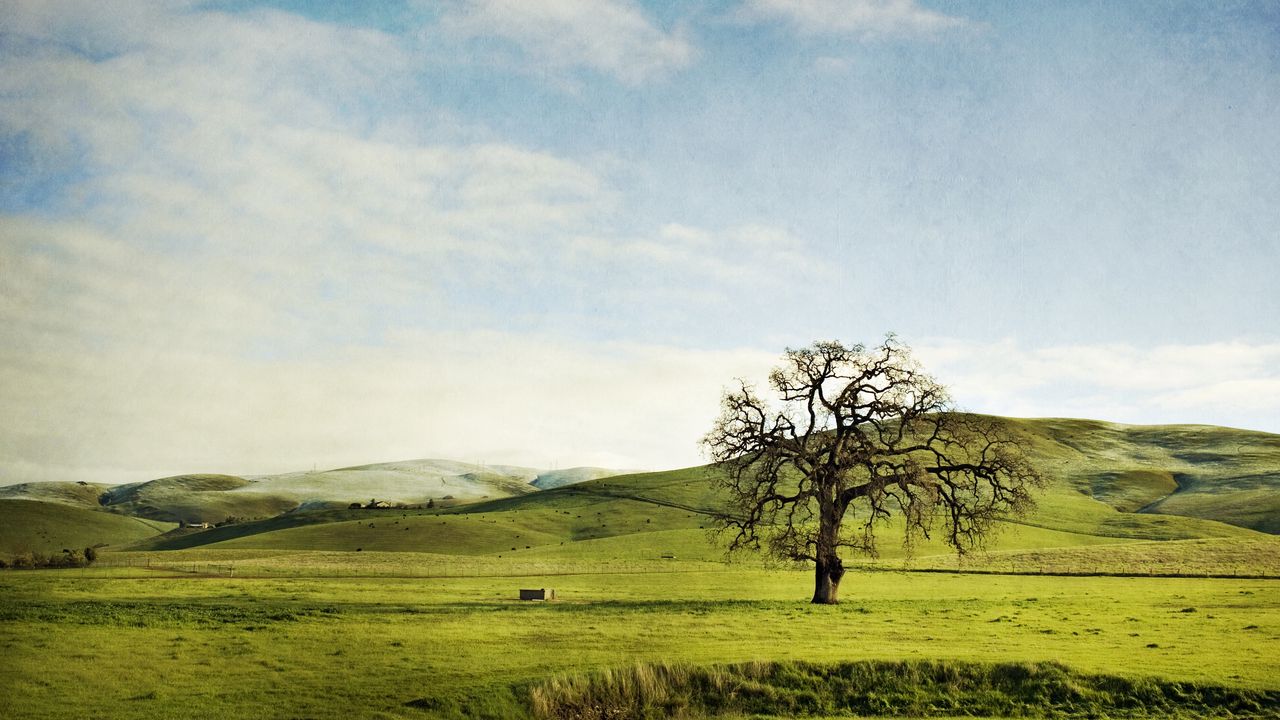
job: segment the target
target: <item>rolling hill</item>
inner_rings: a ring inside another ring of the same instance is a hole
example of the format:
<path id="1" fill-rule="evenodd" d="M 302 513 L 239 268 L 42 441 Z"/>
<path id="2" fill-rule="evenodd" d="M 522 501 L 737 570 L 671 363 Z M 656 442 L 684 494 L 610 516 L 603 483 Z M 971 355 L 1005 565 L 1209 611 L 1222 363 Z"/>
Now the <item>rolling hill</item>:
<path id="1" fill-rule="evenodd" d="M 114 486 L 83 482 L 49 481 L 16 484 L 8 486 L 0 487 L 0 499 L 21 499 L 57 503 L 87 508 L 96 508 L 100 506 L 100 497 Z"/>
<path id="2" fill-rule="evenodd" d="M 1023 432 L 1031 443 L 1034 460 L 1058 484 L 1125 512 L 1174 515 L 1218 521 L 1271 533 L 1280 533 L 1280 435 L 1213 426 L 1189 425 L 1139 426 L 1075 419 L 1004 420 Z"/>
<path id="3" fill-rule="evenodd" d="M 108 489 L 103 496 L 109 509 L 158 519 L 219 520 L 228 515 L 259 519 L 201 531 L 179 531 L 137 539 L 136 548 L 149 550 L 212 549 L 315 551 L 406 551 L 447 554 L 620 559 L 678 554 L 682 558 L 716 559 L 722 552 L 705 539 L 721 501 L 711 467 L 600 477 L 609 471 L 585 468 L 549 472 L 514 466 L 478 466 L 450 461 L 422 460 L 269 476 L 186 475 Z M 1115 544 L 1211 541 L 1224 548 L 1271 542 L 1280 526 L 1280 435 L 1208 426 L 1131 426 L 1086 419 L 997 419 L 1024 438 L 1033 460 L 1050 481 L 1032 514 L 1004 522 L 989 549 L 1039 561 L 1047 548 L 1096 554 Z M 366 502 L 372 497 L 415 504 L 448 496 L 471 503 L 439 502 L 435 509 L 348 509 L 347 500 Z M 903 557 L 892 526 L 885 528 L 880 552 L 888 559 Z M 928 540 L 914 549 L 917 557 L 948 555 L 941 543 Z M 72 501 L 90 491 L 63 487 L 45 491 Z"/>
<path id="4" fill-rule="evenodd" d="M 526 467 L 501 465 L 480 465 L 448 460 L 425 459 L 357 466 L 318 472 L 299 472 L 267 476 L 250 476 L 251 484 L 237 491 L 275 494 L 307 502 L 323 501 L 366 502 L 373 498 L 399 503 L 423 503 L 430 499 L 473 500 L 527 494 L 542 488 L 559 486 L 619 474 L 616 470 L 584 467 L 561 470 L 544 470 Z"/>
<path id="5" fill-rule="evenodd" d="M 299 503 L 292 498 L 275 493 L 257 491 L 250 480 L 236 476 L 213 474 L 191 474 L 117 486 L 108 489 L 99 499 L 102 506 L 111 511 L 141 517 L 171 522 L 204 523 L 220 522 L 229 517 L 269 517 L 298 508 Z"/>
<path id="6" fill-rule="evenodd" d="M 590 467 L 576 467 L 567 469 L 544 471 L 539 474 L 530 484 L 539 489 L 544 490 L 612 476 L 635 473 L 635 471 L 621 471 Z"/>
<path id="7" fill-rule="evenodd" d="M 245 477 L 219 474 L 189 474 L 115 486 L 62 482 L 27 483 L 0 488 L 0 498 L 23 499 L 93 508 L 169 522 L 216 523 L 229 519 L 264 519 L 299 510 L 343 508 L 354 502 L 368 503 L 372 500 L 414 505 L 433 500 L 469 501 L 534 493 L 545 487 L 557 487 L 615 474 L 619 471 L 584 467 L 554 470 L 498 465 L 478 465 L 454 461 L 425 459 L 357 466 L 323 471 L 309 471 Z"/>
<path id="8" fill-rule="evenodd" d="M 1025 438 L 1034 461 L 1051 480 L 1032 514 L 1007 521 L 989 549 L 998 552 L 1103 546 L 1118 543 L 1213 540 L 1231 544 L 1264 539 L 1280 515 L 1280 435 L 1204 426 L 1131 426 L 1087 420 L 1043 419 L 1000 419 Z M 712 559 L 721 553 L 704 538 L 721 500 L 715 488 L 713 467 L 696 467 L 672 471 L 612 476 L 435 511 L 333 511 L 302 513 L 179 537 L 156 538 L 144 545 L 158 550 L 196 547 L 282 550 L 413 551 L 437 553 L 626 558 L 667 554 Z M 888 526 L 881 549 L 885 558 L 903 557 Z M 940 542 L 924 542 L 915 549 L 916 555 L 947 554 Z"/>
<path id="9" fill-rule="evenodd" d="M 0 554 L 11 556 L 22 552 L 55 553 L 64 548 L 79 549 L 89 546 L 105 545 L 113 548 L 153 536 L 174 528 L 173 524 L 97 511 L 61 503 L 19 499 L 0 499 Z"/>

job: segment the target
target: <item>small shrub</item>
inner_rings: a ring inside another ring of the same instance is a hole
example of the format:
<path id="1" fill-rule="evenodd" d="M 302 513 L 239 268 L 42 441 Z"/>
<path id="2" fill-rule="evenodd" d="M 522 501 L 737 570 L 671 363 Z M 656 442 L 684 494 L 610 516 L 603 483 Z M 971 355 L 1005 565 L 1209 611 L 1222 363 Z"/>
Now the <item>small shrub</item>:
<path id="1" fill-rule="evenodd" d="M 83 556 L 80 551 L 64 549 L 61 557 L 55 559 L 56 565 L 51 563 L 51 566 L 68 568 L 83 567 L 86 563 Z"/>
<path id="2" fill-rule="evenodd" d="M 30 551 L 23 551 L 15 554 L 10 562 L 0 566 L 18 569 L 54 568 L 70 568 L 85 567 L 90 561 L 86 559 L 86 554 L 78 550 L 63 549 L 61 553 L 44 554 Z M 92 548 L 86 548 L 86 552 L 92 551 L 92 555 L 96 560 L 96 551 Z"/>

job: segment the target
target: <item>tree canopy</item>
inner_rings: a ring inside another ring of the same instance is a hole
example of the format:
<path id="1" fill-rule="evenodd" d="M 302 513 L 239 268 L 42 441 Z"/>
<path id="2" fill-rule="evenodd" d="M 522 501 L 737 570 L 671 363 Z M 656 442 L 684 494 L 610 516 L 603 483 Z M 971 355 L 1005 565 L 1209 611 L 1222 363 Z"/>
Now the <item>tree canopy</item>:
<path id="1" fill-rule="evenodd" d="M 947 389 L 920 368 L 908 347 L 891 335 L 875 348 L 824 340 L 803 348 L 786 350 L 783 362 L 768 375 L 774 398 L 766 399 L 744 381 L 724 394 L 721 415 L 702 442 L 719 466 L 721 483 L 730 501 L 719 522 L 731 533 L 731 548 L 754 548 L 782 558 L 815 562 L 815 603 L 835 603 L 844 568 L 839 549 L 875 555 L 878 528 L 895 515 L 904 519 L 904 544 L 937 533 L 960 554 L 982 545 L 997 518 L 1026 511 L 1032 504 L 1031 490 L 1043 481 L 1024 455 L 1021 439 L 987 417 L 954 411 Z"/>

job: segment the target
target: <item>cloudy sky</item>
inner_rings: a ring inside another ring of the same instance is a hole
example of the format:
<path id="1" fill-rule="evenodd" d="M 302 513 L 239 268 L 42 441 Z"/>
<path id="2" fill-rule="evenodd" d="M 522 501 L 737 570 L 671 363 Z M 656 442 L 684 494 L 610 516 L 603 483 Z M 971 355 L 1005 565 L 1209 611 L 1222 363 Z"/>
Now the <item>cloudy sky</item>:
<path id="1" fill-rule="evenodd" d="M 731 378 L 761 376 L 785 348 L 824 338 L 871 342 L 896 331 L 966 409 L 1018 416 L 1080 416 L 1139 423 L 1204 422 L 1280 432 L 1280 6 L 1273 2 L 1017 3 L 958 0 L 463 0 L 366 2 L 132 2 L 0 0 L 0 483 L 60 479 L 124 482 L 189 471 L 259 473 L 423 457 L 549 466 L 673 467 L 701 462 L 698 445 Z"/>

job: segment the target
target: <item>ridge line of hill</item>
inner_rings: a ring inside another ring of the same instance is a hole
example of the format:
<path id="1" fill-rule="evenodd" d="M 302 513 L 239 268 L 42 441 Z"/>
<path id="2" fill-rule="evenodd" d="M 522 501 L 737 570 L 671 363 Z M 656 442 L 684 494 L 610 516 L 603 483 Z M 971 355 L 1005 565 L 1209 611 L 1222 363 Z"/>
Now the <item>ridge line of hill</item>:
<path id="1" fill-rule="evenodd" d="M 226 475 L 187 475 L 113 488 L 109 496 L 118 501 L 104 509 L 98 500 L 108 487 L 85 483 L 33 483 L 0 489 L 0 554 L 24 543 L 73 547 L 84 534 L 74 529 L 107 515 L 117 514 L 116 525 L 93 524 L 118 547 L 126 537 L 160 550 L 197 547 L 353 551 L 403 551 L 474 554 L 516 552 L 594 541 L 611 552 L 656 558 L 679 533 L 697 531 L 724 507 L 727 497 L 714 480 L 718 469 L 709 465 L 659 472 L 619 475 L 543 490 L 512 477 L 466 472 L 456 483 L 495 482 L 520 485 L 517 491 L 433 503 L 435 508 L 370 509 L 369 497 L 383 498 L 386 487 L 440 499 L 449 480 L 423 474 L 430 461 L 403 461 L 343 470 L 277 476 L 303 490 L 320 480 L 319 490 L 342 489 L 344 495 L 309 494 L 310 500 L 262 492 L 262 482 Z M 1038 548 L 1131 541 L 1207 538 L 1257 540 L 1260 532 L 1280 536 L 1280 435 L 1199 425 L 1130 426 L 1087 420 L 992 418 L 1025 439 L 1027 454 L 1050 481 L 1030 516 L 1006 519 L 1010 541 L 997 541 L 1000 547 Z M 221 523 L 220 528 L 155 536 L 167 518 Z M 475 469 L 449 460 L 452 472 Z M 6 498 L 36 501 L 29 504 L 2 503 Z M 703 552 L 680 545 L 682 555 Z"/>
<path id="2" fill-rule="evenodd" d="M 684 510 L 709 516 L 718 515 L 717 511 L 700 508 L 684 504 L 636 495 L 598 490 L 580 486 L 566 488 L 566 492 L 570 494 L 579 494 L 597 497 L 610 497 L 618 499 L 631 500 Z"/>

